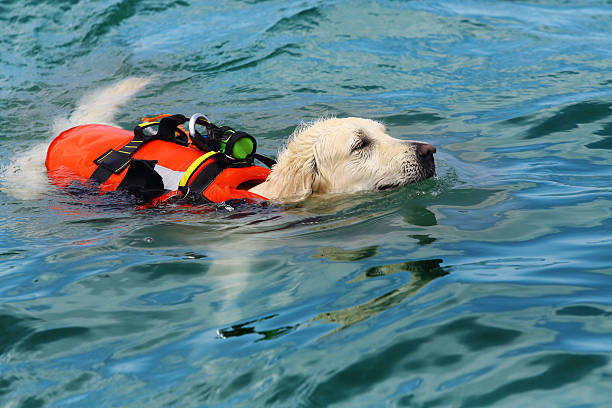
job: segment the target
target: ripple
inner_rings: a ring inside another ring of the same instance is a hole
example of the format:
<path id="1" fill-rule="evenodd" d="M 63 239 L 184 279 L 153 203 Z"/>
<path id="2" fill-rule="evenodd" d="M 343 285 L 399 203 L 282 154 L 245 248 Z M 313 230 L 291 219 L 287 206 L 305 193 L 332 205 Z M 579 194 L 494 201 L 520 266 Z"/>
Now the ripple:
<path id="1" fill-rule="evenodd" d="M 576 128 L 582 124 L 587 124 L 599 121 L 612 115 L 612 103 L 587 101 L 563 107 L 551 116 L 528 129 L 525 136 L 526 139 L 530 139 L 544 137 L 554 133 L 569 131 Z"/>
<path id="2" fill-rule="evenodd" d="M 537 370 L 539 374 L 527 375 L 524 379 L 512 380 L 505 384 L 481 395 L 469 397 L 464 400 L 465 406 L 476 407 L 488 407 L 508 398 L 512 395 L 515 402 L 523 394 L 527 394 L 539 390 L 550 390 L 561 389 L 591 376 L 596 370 L 607 365 L 609 358 L 599 355 L 551 354 L 533 358 L 521 364 L 526 372 Z"/>
<path id="3" fill-rule="evenodd" d="M 139 9 L 140 0 L 121 0 L 103 11 L 103 15 L 93 20 L 99 20 L 99 22 L 92 25 L 88 32 L 83 37 L 82 42 L 86 45 L 94 44 L 98 42 L 100 38 L 125 21 L 130 19 L 138 13 Z"/>
<path id="4" fill-rule="evenodd" d="M 612 122 L 610 122 L 605 124 L 601 130 L 595 132 L 596 135 L 603 136 L 603 139 L 595 142 L 589 143 L 585 145 L 587 148 L 594 149 L 601 149 L 612 150 Z"/>
<path id="5" fill-rule="evenodd" d="M 320 20 L 324 19 L 324 14 L 316 6 L 300 11 L 288 17 L 283 17 L 265 31 L 269 33 L 274 33 L 291 32 L 292 34 L 302 32 L 309 32 L 319 25 Z"/>
<path id="6" fill-rule="evenodd" d="M 6 355 L 15 347 L 19 345 L 23 338 L 25 338 L 30 335 L 35 331 L 34 325 L 39 320 L 31 317 L 21 316 L 13 311 L 7 310 L 5 309 L 4 313 L 0 314 L 0 328 L 4 334 L 0 340 L 0 357 L 6 360 Z"/>
<path id="7" fill-rule="evenodd" d="M 55 343 L 61 343 L 61 349 L 64 350 L 71 348 L 67 344 L 77 344 L 91 339 L 91 330 L 85 327 L 61 327 L 63 328 L 50 329 L 37 331 L 27 337 L 24 341 L 19 344 L 18 351 L 28 353 L 42 350 Z"/>
<path id="8" fill-rule="evenodd" d="M 364 356 L 354 363 L 349 365 L 324 379 L 319 382 L 310 395 L 310 400 L 318 405 L 326 406 L 336 403 L 348 401 L 357 395 L 365 393 L 374 388 L 376 384 L 398 375 L 410 375 L 410 368 L 415 366 L 419 363 L 410 357 L 427 343 L 427 338 L 422 337 L 400 341 L 369 356 Z"/>
<path id="9" fill-rule="evenodd" d="M 575 306 L 571 306 L 565 307 L 556 311 L 557 315 L 574 316 L 608 316 L 612 315 L 612 313 L 604 311 L 600 308 L 591 306 L 583 305 L 577 305 Z"/>

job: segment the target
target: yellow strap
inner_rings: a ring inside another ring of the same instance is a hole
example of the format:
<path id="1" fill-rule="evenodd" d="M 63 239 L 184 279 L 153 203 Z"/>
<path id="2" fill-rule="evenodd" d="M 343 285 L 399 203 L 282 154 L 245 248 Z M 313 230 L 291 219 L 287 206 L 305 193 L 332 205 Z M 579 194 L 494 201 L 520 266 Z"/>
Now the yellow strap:
<path id="1" fill-rule="evenodd" d="M 180 181 L 179 186 L 184 187 L 192 174 L 196 171 L 200 164 L 202 163 L 213 155 L 218 152 L 212 151 L 201 156 L 193 162 L 190 165 L 183 175 Z"/>
<path id="2" fill-rule="evenodd" d="M 146 122 L 138 124 L 138 126 L 143 128 L 146 127 L 156 125 L 157 125 L 161 122 Z"/>

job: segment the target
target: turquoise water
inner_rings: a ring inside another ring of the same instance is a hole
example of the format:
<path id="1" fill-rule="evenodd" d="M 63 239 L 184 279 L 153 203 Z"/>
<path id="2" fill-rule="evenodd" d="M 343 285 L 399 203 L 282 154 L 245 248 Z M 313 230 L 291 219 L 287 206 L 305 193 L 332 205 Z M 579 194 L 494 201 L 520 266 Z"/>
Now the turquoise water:
<path id="1" fill-rule="evenodd" d="M 472 407 L 612 407 L 612 186 L 612 3 L 604 1 L 355 1 L 46 1 L 4 0 L 0 2 L 0 151 L 4 191 L 0 195 L 0 407 L 201 407 L 205 406 Z M 213 212 L 171 209 L 138 211 L 130 207 L 81 201 L 14 171 L 29 156 L 33 167 L 41 165 L 35 148 L 50 141 L 54 120 L 69 115 L 86 92 L 130 76 L 153 77 L 153 82 L 118 113 L 117 122 L 128 129 L 148 114 L 204 112 L 216 122 L 246 130 L 258 137 L 260 152 L 273 154 L 298 123 L 328 115 L 369 117 L 383 121 L 395 138 L 425 140 L 437 146 L 438 177 L 412 186 L 384 192 L 314 198 L 290 207 L 218 209 Z"/>

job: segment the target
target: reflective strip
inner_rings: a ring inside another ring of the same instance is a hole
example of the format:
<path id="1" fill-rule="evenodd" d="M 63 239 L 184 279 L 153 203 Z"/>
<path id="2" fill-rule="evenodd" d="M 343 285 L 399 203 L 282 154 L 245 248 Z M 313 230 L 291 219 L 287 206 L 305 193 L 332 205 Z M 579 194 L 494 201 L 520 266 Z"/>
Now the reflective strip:
<path id="1" fill-rule="evenodd" d="M 180 180 L 185 172 L 172 170 L 156 164 L 154 169 L 162 178 L 164 186 L 164 189 L 173 191 L 178 189 Z"/>
<path id="2" fill-rule="evenodd" d="M 112 153 L 112 149 L 110 150 L 105 154 L 96 160 L 101 161 L 104 159 Z"/>
<path id="3" fill-rule="evenodd" d="M 141 123 L 137 125 L 142 128 L 143 128 L 154 125 L 157 125 L 161 122 L 144 122 L 146 123 Z"/>
<path id="4" fill-rule="evenodd" d="M 184 173 L 180 181 L 179 186 L 184 187 L 188 181 L 190 176 L 195 172 L 202 163 L 213 155 L 218 152 L 212 151 L 201 156 L 193 162 L 191 164 L 188 168 Z"/>

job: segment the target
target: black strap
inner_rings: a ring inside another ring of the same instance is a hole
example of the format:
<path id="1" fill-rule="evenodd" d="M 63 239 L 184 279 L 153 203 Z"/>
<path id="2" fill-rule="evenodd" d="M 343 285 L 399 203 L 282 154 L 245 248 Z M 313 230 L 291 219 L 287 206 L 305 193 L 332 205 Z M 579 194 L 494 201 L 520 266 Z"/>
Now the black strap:
<path id="1" fill-rule="evenodd" d="M 104 183 L 113 173 L 113 172 L 103 167 L 99 166 L 95 170 L 90 177 L 90 179 L 100 184 Z"/>
<path id="2" fill-rule="evenodd" d="M 171 142 L 186 146 L 188 145 L 188 135 L 177 126 L 181 125 L 190 119 L 181 114 L 175 114 L 161 119 L 159 122 L 158 132 L 152 137 L 156 140 L 159 140 Z M 180 132 L 180 136 L 176 136 L 176 131 Z M 142 130 L 141 125 L 136 127 Z"/>
<path id="3" fill-rule="evenodd" d="M 162 118 L 159 122 L 158 131 L 153 135 L 145 133 L 144 129 L 157 123 L 139 125 L 134 128 L 134 137 L 128 143 L 118 150 L 110 149 L 93 161 L 98 166 L 89 178 L 99 183 L 104 183 L 113 174 L 119 174 L 129 166 L 132 161 L 133 155 L 146 143 L 153 140 L 161 140 L 176 143 L 184 146 L 188 146 L 188 138 L 186 133 L 181 130 L 179 136 L 176 135 L 178 126 L 188 120 L 184 115 L 177 114 Z"/>
<path id="4" fill-rule="evenodd" d="M 155 198 L 164 193 L 164 185 L 162 177 L 153 169 L 157 161 L 143 160 L 133 159 L 122 182 L 118 186 L 117 190 L 124 190 L 131 194 L 137 199 L 139 204 L 143 204 L 151 202 Z"/>
<path id="5" fill-rule="evenodd" d="M 276 164 L 276 160 L 270 157 L 262 155 L 258 153 L 254 153 L 253 157 L 258 160 L 269 168 L 271 168 Z"/>

